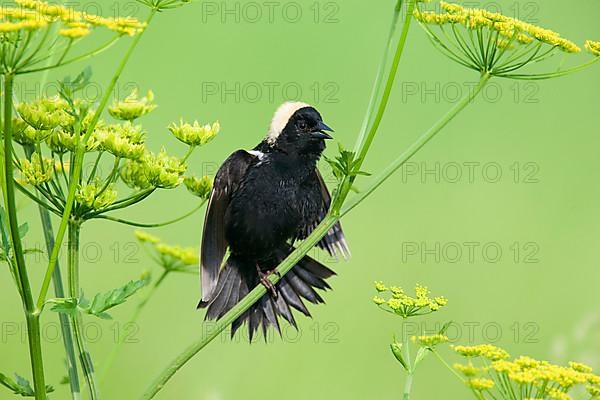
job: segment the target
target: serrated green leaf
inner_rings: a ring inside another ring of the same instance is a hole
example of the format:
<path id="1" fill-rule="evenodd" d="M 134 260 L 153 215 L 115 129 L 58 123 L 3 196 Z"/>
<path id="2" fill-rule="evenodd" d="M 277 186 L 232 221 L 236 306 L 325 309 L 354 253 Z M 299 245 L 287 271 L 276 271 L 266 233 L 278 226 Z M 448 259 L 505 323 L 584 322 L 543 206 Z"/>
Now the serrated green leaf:
<path id="1" fill-rule="evenodd" d="M 79 302 L 79 306 L 85 313 L 96 316 L 103 319 L 111 319 L 110 315 L 107 311 L 125 302 L 130 297 L 147 284 L 147 280 L 134 280 L 121 287 L 104 293 L 97 294 L 90 302 L 82 298 Z"/>
<path id="2" fill-rule="evenodd" d="M 66 314 L 70 316 L 74 316 L 77 312 L 79 303 L 78 299 L 74 298 L 64 298 L 60 299 L 51 299 L 47 302 L 53 304 L 51 311 Z"/>

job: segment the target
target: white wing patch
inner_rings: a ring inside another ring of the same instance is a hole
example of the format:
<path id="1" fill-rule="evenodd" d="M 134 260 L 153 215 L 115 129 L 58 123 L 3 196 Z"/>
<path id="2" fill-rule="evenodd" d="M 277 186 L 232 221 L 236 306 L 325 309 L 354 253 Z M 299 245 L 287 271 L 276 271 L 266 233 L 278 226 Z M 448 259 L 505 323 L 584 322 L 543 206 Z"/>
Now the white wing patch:
<path id="1" fill-rule="evenodd" d="M 262 165 L 266 160 L 267 162 L 267 154 L 264 153 L 260 151 L 254 150 L 248 151 L 246 152 L 256 157 L 260 161 L 255 165 L 257 166 Z"/>
<path id="2" fill-rule="evenodd" d="M 311 107 L 310 105 L 302 102 L 285 102 L 277 109 L 272 119 L 267 138 L 267 143 L 274 143 L 277 138 L 281 133 L 294 113 L 300 109 L 307 107 Z"/>

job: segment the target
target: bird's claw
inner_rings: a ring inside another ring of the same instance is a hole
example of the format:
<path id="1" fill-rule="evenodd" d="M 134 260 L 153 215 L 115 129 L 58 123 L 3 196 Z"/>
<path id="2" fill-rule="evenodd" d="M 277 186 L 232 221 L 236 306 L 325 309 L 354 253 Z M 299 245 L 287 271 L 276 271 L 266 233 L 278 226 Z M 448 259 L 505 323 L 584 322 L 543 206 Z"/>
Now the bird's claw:
<path id="1" fill-rule="evenodd" d="M 268 292 L 270 292 L 274 299 L 277 299 L 278 297 L 277 289 L 274 285 L 268 278 L 272 273 L 274 273 L 280 278 L 281 278 L 281 274 L 276 270 L 269 271 L 267 272 L 263 272 L 257 264 L 257 271 L 260 283 L 266 288 Z"/>

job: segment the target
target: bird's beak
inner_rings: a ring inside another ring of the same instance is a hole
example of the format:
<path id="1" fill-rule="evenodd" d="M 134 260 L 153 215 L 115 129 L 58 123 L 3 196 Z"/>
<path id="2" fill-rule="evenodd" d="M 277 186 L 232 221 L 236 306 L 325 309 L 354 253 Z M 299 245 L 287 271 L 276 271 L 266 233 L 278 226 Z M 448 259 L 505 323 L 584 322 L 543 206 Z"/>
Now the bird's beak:
<path id="1" fill-rule="evenodd" d="M 325 139 L 333 139 L 333 137 L 326 133 L 326 131 L 333 132 L 333 129 L 332 129 L 327 125 L 324 122 L 320 121 L 317 126 L 317 131 L 311 133 L 312 138 Z"/>

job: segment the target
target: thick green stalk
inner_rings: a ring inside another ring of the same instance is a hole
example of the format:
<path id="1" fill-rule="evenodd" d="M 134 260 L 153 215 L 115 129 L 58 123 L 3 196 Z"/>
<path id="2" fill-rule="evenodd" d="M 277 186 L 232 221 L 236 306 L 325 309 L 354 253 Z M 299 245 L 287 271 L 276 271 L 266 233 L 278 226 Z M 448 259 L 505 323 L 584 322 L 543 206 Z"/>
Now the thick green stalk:
<path id="1" fill-rule="evenodd" d="M 477 96 L 490 79 L 489 73 L 483 73 L 480 78 L 478 85 L 466 96 L 451 109 L 428 130 L 424 133 L 406 150 L 399 156 L 381 173 L 376 177 L 368 187 L 352 198 L 343 207 L 340 214 L 342 216 L 346 214 L 359 204 L 372 193 L 386 180 L 409 160 L 438 133 Z"/>
<path id="2" fill-rule="evenodd" d="M 412 389 L 413 379 L 414 376 L 412 372 L 409 372 L 406 377 L 404 390 L 403 395 L 403 400 L 409 400 L 410 398 L 411 393 Z"/>
<path id="3" fill-rule="evenodd" d="M 372 123 L 368 129 L 368 133 L 363 141 L 364 134 L 360 132 L 356 149 L 358 163 L 356 167 L 358 171 L 363 163 L 375 137 L 384 115 L 391 93 L 400 62 L 408 36 L 409 30 L 413 16 L 413 12 L 417 0 L 409 0 L 407 7 L 407 13 L 395 51 L 391 67 L 388 72 L 387 80 Z M 332 207 L 334 213 L 338 213 L 350 192 L 356 177 L 357 176 L 348 177 L 340 189 L 340 194 L 336 198 Z M 370 120 L 370 115 L 372 111 L 368 109 L 366 120 Z M 399 13 L 398 8 L 394 12 Z M 378 75 L 376 82 L 380 80 Z"/>
<path id="4" fill-rule="evenodd" d="M 88 350 L 83 333 L 83 324 L 81 312 L 77 311 L 71 317 L 73 333 L 78 350 L 81 365 L 88 388 L 91 400 L 97 400 L 99 396 L 98 388 L 96 383 L 94 367 L 91 356 Z M 80 230 L 81 226 L 79 222 L 70 220 L 68 228 L 69 235 L 68 240 L 68 264 L 69 298 L 80 298 L 79 271 L 79 250 Z"/>
<path id="5" fill-rule="evenodd" d="M 65 349 L 70 388 L 73 400 L 81 400 L 81 394 L 73 338 L 68 316 L 62 313 L 57 313 L 59 318 L 61 331 L 63 339 L 63 345 Z M 39 203 L 38 206 L 39 212 L 45 239 L 47 254 L 50 255 L 54 246 L 54 231 L 49 211 Z M 65 293 L 60 266 L 57 262 L 52 279 L 56 298 L 66 298 Z M 24 146 L 25 154 L 30 160 L 34 150 L 29 146 Z"/>
<path id="6" fill-rule="evenodd" d="M 392 46 L 393 40 L 400 14 L 403 0 L 398 0 L 392 16 L 392 21 L 386 43 L 378 69 L 370 98 L 356 142 L 354 150 L 357 155 L 362 146 L 373 115 L 377 99 L 383 82 L 383 78 L 388 59 L 392 51 Z"/>
<path id="7" fill-rule="evenodd" d="M 36 311 L 24 257 L 24 253 L 18 227 L 19 227 L 15 198 L 12 134 L 12 115 L 13 109 L 12 98 L 14 86 L 14 76 L 10 74 L 5 74 L 3 88 L 4 96 L 4 109 L 3 113 L 4 131 L 4 155 L 5 207 L 7 211 L 13 255 L 16 262 L 16 273 L 18 277 L 26 319 L 30 355 L 36 400 L 43 400 L 47 399 L 41 344 L 41 333 L 39 317 Z"/>
<path id="8" fill-rule="evenodd" d="M 146 30 L 144 30 L 135 37 L 112 78 L 87 129 L 85 136 L 80 140 L 75 157 L 67 198 L 62 219 L 57 232 L 56 239 L 56 244 L 51 255 L 37 303 L 38 309 L 41 309 L 45 301 L 54 270 L 59 254 L 59 250 L 62 245 L 67 228 L 74 202 L 82 171 L 86 144 L 93 132 L 113 92 L 115 86 L 130 58 Z M 152 9 L 147 21 L 148 26 L 157 11 Z M 79 137 L 78 133 L 75 134 Z"/>

